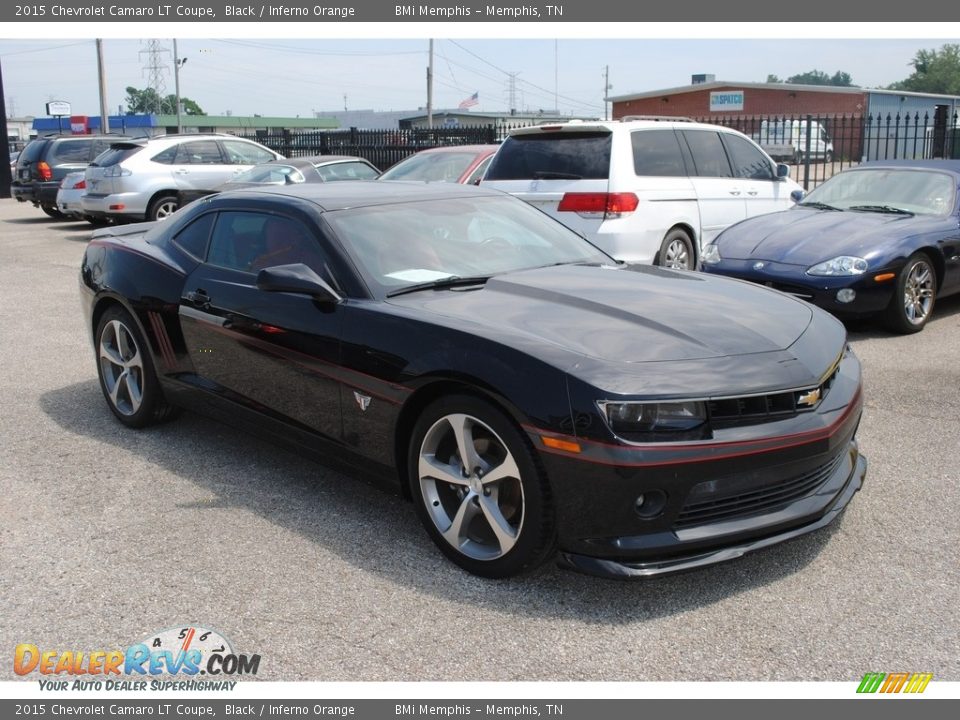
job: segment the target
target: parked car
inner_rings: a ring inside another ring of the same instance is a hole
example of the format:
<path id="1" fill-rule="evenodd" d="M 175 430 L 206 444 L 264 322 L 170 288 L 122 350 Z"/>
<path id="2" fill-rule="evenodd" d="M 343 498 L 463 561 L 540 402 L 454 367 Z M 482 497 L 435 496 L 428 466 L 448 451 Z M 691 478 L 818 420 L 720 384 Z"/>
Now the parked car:
<path id="1" fill-rule="evenodd" d="M 117 135 L 82 135 L 70 136 L 56 135 L 36 139 L 27 144 L 18 157 L 17 164 L 13 174 L 11 190 L 13 197 L 22 202 L 30 202 L 52 218 L 63 217 L 56 205 L 56 196 L 61 182 L 67 174 L 85 169 L 91 161 L 121 137 Z"/>
<path id="2" fill-rule="evenodd" d="M 381 175 L 379 179 L 388 181 L 399 180 L 414 181 L 447 182 L 465 184 L 477 184 L 482 177 L 499 145 L 461 145 L 427 149 L 410 156 L 392 166 Z"/>
<path id="3" fill-rule="evenodd" d="M 808 154 L 811 161 L 822 161 L 828 163 L 833 162 L 834 152 L 833 144 L 826 130 L 820 122 L 781 118 L 783 119 L 762 120 L 759 131 L 751 138 L 756 142 L 774 159 L 799 164 L 803 163 Z"/>
<path id="4" fill-rule="evenodd" d="M 892 330 L 905 334 L 920 331 L 930 318 L 937 298 L 960 292 L 960 208 L 958 204 L 960 161 L 882 161 L 867 163 L 838 174 L 815 189 L 796 208 L 739 223 L 721 234 L 704 253 L 704 270 L 768 285 L 813 303 L 841 317 L 881 315 Z"/>
<path id="5" fill-rule="evenodd" d="M 61 182 L 56 197 L 56 207 L 62 216 L 77 219 L 86 219 L 80 203 L 80 199 L 86 188 L 85 177 L 85 171 L 79 171 L 67 174 Z"/>
<path id="6" fill-rule="evenodd" d="M 789 167 L 775 164 L 751 139 L 729 128 L 673 119 L 602 122 L 578 122 L 515 129 L 498 150 L 481 184 L 514 194 L 571 227 L 613 257 L 626 261 L 689 269 L 697 267 L 702 248 L 724 228 L 747 217 L 788 208 L 803 191 L 789 176 Z"/>
<path id="7" fill-rule="evenodd" d="M 348 180 L 373 180 L 380 174 L 378 169 L 365 159 L 353 156 L 329 155 L 320 155 L 271 161 L 254 167 L 235 176 L 215 189 L 209 190 L 196 189 L 180 191 L 178 195 L 180 207 L 201 197 L 222 191 L 267 185 L 281 185 Z"/>
<path id="8" fill-rule="evenodd" d="M 279 154 L 253 141 L 226 135 L 190 134 L 115 142 L 91 164 L 86 173 L 87 192 L 80 198 L 84 212 L 87 216 L 117 220 L 163 220 L 179 208 L 178 192 L 190 190 L 212 190 L 233 177 L 256 165 L 282 158 Z"/>
<path id="9" fill-rule="evenodd" d="M 643 576 L 701 567 L 813 531 L 834 519 L 860 487 L 866 469 L 855 439 L 862 408 L 860 364 L 847 345 L 844 325 L 816 307 L 766 288 L 702 274 L 619 264 L 561 224 L 513 197 L 489 189 L 438 183 L 340 182 L 230 191 L 193 203 L 164 223 L 96 230 L 81 263 L 82 302 L 105 402 L 121 423 L 138 428 L 170 418 L 178 407 L 192 408 L 401 484 L 433 541 L 450 560 L 478 575 L 502 578 L 539 565 L 559 549 L 566 565 L 601 575 Z"/>

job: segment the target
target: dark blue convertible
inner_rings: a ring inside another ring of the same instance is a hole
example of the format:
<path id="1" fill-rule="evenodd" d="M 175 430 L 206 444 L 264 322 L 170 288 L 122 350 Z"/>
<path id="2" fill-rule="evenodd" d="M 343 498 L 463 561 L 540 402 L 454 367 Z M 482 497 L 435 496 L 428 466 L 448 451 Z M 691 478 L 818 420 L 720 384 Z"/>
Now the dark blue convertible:
<path id="1" fill-rule="evenodd" d="M 759 283 L 810 301 L 842 318 L 881 314 L 889 327 L 896 332 L 911 333 L 922 329 L 932 313 L 936 298 L 960 292 L 960 210 L 959 202 L 960 160 L 925 160 L 869 162 L 840 173 L 811 192 L 802 202 L 789 210 L 751 218 L 728 228 L 703 250 L 703 270 Z"/>

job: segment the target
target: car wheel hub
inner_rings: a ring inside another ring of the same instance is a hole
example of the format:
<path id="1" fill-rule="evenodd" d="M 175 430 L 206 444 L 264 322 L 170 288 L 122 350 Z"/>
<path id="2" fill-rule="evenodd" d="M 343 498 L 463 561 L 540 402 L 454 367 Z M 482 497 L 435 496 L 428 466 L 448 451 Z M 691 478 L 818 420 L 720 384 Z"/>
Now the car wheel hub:
<path id="1" fill-rule="evenodd" d="M 101 371 L 108 398 L 117 411 L 126 416 L 134 415 L 140 408 L 143 397 L 143 360 L 139 349 L 129 329 L 121 321 L 113 320 L 106 325 L 101 333 L 99 347 L 99 358 Z"/>
<path id="2" fill-rule="evenodd" d="M 517 542 L 523 525 L 523 493 L 518 466 L 502 439 L 487 425 L 476 418 L 462 414 L 449 414 L 437 420 L 426 433 L 419 452 L 418 471 L 421 491 L 429 516 L 444 540 L 464 555 L 477 560 L 494 560 L 507 554 Z M 463 468 L 473 468 L 468 474 Z"/>
<path id="3" fill-rule="evenodd" d="M 913 324 L 919 324 L 923 322 L 929 313 L 933 298 L 934 287 L 932 269 L 925 263 L 919 262 L 911 270 L 906 281 L 904 297 L 904 306 L 906 318 Z"/>

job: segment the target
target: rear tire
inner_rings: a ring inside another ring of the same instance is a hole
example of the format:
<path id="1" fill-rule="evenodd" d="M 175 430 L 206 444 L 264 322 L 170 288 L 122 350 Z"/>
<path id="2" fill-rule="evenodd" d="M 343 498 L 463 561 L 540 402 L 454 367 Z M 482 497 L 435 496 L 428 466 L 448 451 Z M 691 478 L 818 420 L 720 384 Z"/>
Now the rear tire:
<path id="1" fill-rule="evenodd" d="M 151 221 L 156 221 L 165 219 L 174 213 L 179 207 L 178 199 L 176 195 L 164 195 L 154 199 L 149 206 L 147 214 L 147 219 Z"/>
<path id="2" fill-rule="evenodd" d="M 690 270 L 694 269 L 695 263 L 692 240 L 686 232 L 678 228 L 674 228 L 668 232 L 663 241 L 656 261 L 659 266 L 675 269 L 681 269 Z"/>
<path id="3" fill-rule="evenodd" d="M 178 409 L 166 402 L 155 371 L 150 350 L 135 321 L 125 309 L 116 305 L 105 311 L 98 324 L 95 337 L 98 375 L 102 392 L 112 412 L 123 424 L 133 428 L 142 428 L 168 420 L 178 414 Z"/>
<path id="4" fill-rule="evenodd" d="M 556 542 L 551 495 L 545 473 L 529 441 L 506 415 L 490 403 L 470 395 L 453 395 L 436 400 L 426 408 L 415 424 L 409 446 L 407 463 L 410 490 L 419 518 L 433 541 L 448 559 L 472 574 L 489 578 L 504 578 L 528 571 L 542 564 L 553 554 Z"/>
<path id="5" fill-rule="evenodd" d="M 60 212 L 57 208 L 47 205 L 41 205 L 40 207 L 43 212 L 50 217 L 54 219 L 64 219 L 64 214 Z"/>

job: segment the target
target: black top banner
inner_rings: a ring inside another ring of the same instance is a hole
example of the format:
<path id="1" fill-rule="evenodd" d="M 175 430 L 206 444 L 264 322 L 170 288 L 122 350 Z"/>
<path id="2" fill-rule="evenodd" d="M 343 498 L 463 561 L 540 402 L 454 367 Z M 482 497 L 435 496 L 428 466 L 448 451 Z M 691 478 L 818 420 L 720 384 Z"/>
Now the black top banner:
<path id="1" fill-rule="evenodd" d="M 586 0 L 524 3 L 516 0 L 485 0 L 481 2 L 410 2 L 406 0 L 318 0 L 275 0 L 249 3 L 214 0 L 196 0 L 180 3 L 149 0 L 66 0 L 55 2 L 43 1 L 0 6 L 0 22 L 80 23 L 125 22 L 298 22 L 484 22 L 560 23 L 607 22 L 728 22 L 731 36 L 736 37 L 744 22 L 770 21 L 828 23 L 865 21 L 863 4 L 850 1 L 806 0 L 799 15 L 795 4 L 771 3 L 767 0 L 731 0 L 723 4 L 705 0 L 689 0 L 683 3 L 641 2 L 628 3 L 623 0 Z M 960 5 L 923 4 L 905 9 L 906 5 L 888 0 L 874 0 L 869 7 L 869 23 L 934 21 L 941 23 L 956 19 L 960 14 Z"/>

